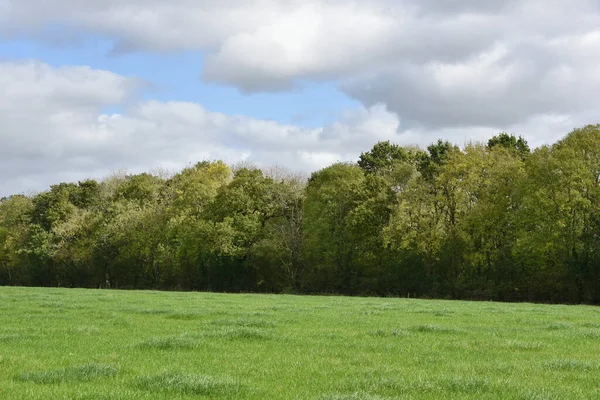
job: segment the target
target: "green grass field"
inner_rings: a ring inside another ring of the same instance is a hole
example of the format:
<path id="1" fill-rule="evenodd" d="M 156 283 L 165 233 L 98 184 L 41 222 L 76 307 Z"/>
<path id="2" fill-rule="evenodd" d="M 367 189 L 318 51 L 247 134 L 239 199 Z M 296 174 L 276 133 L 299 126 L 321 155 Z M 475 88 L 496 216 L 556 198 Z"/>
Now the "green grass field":
<path id="1" fill-rule="evenodd" d="M 281 295 L 237 295 L 202 293 L 14 288 L 0 288 L 0 398 L 15 399 L 180 399 L 203 398 L 242 399 L 600 399 L 600 307 L 434 301 L 382 298 L 312 297 Z"/>

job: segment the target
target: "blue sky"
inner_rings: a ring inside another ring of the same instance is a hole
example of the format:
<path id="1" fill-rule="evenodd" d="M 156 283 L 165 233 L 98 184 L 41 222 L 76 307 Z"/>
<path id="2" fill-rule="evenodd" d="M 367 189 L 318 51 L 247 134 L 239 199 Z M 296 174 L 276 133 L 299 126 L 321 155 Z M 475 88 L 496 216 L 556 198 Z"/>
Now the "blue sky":
<path id="1" fill-rule="evenodd" d="M 172 171 L 202 159 L 221 159 L 232 164 L 245 160 L 264 168 L 277 165 L 309 173 L 337 161 L 352 161 L 378 141 L 389 140 L 404 145 L 425 146 L 440 138 L 462 145 L 470 141 L 483 141 L 503 130 L 525 136 L 533 147 L 554 142 L 574 128 L 599 121 L 600 5 L 596 0 L 511 0 L 469 1 L 353 0 L 174 0 L 168 3 L 155 0 L 53 0 L 0 0 L 0 183 L 0 195 L 43 190 L 55 182 L 93 177 L 99 179 L 117 170 L 139 172 L 160 168 Z"/>
<path id="2" fill-rule="evenodd" d="M 142 98 L 164 101 L 179 101 L 196 102 L 215 112 L 245 115 L 260 119 L 274 120 L 283 124 L 292 124 L 308 127 L 318 127 L 336 120 L 342 110 L 360 106 L 359 102 L 343 94 L 334 83 L 326 82 L 305 85 L 292 91 L 280 93 L 243 93 L 234 87 L 201 81 L 199 72 L 202 68 L 204 57 L 203 52 L 183 51 L 164 53 L 152 53 L 140 52 L 112 55 L 113 41 L 98 36 L 87 35 L 78 39 L 82 42 L 69 46 L 48 45 L 32 40 L 22 39 L 0 40 L 0 54 L 4 60 L 40 60 L 52 66 L 58 67 L 66 65 L 85 65 L 97 69 L 107 70 L 125 76 L 142 78 L 149 86 L 139 94 Z M 122 111 L 118 106 L 105 107 L 105 112 L 110 113 Z"/>

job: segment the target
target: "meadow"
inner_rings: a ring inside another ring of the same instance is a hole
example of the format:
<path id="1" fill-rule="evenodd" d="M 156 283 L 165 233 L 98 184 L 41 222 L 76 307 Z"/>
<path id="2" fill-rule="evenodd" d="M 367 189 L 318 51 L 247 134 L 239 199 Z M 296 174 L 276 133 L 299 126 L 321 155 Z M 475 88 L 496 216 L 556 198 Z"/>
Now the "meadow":
<path id="1" fill-rule="evenodd" d="M 599 307 L 379 298 L 366 298 L 68 289 L 52 289 L 0 287 L 0 399 L 300 399 L 331 400 L 354 399 L 600 399 L 600 311 Z"/>

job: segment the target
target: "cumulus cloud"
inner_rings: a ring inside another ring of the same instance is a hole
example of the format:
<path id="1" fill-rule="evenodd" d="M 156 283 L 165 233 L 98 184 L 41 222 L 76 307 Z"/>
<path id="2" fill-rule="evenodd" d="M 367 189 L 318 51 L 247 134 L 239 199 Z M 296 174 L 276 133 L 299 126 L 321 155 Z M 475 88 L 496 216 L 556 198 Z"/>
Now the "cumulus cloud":
<path id="1" fill-rule="evenodd" d="M 38 62 L 0 62 L 0 182 L 0 195 L 44 189 L 50 184 L 93 177 L 100 178 L 116 170 L 126 169 L 132 172 L 146 171 L 159 167 L 177 169 L 201 160 L 222 159 L 232 164 L 244 160 L 265 166 L 277 164 L 307 172 L 312 171 L 339 160 L 354 160 L 360 152 L 370 147 L 378 139 L 397 139 L 398 118 L 380 106 L 346 111 L 339 121 L 325 127 L 312 129 L 241 116 L 213 112 L 196 103 L 147 101 L 127 102 L 135 93 L 138 84 L 136 80 L 105 71 L 95 70 L 85 67 L 54 67 Z M 125 112 L 109 115 L 102 112 L 105 107 L 123 104 Z"/>
<path id="2" fill-rule="evenodd" d="M 230 163 L 249 161 L 261 166 L 280 165 L 307 172 L 316 170 L 337 161 L 352 161 L 378 141 L 388 140 L 405 145 L 414 144 L 425 146 L 440 137 L 462 144 L 472 140 L 486 140 L 497 131 L 488 127 L 425 129 L 417 128 L 401 129 L 401 120 L 382 105 L 346 110 L 337 121 L 319 128 L 307 128 L 237 115 L 229 115 L 208 110 L 199 104 L 190 102 L 128 101 L 135 93 L 139 83 L 134 79 L 86 67 L 53 67 L 37 62 L 0 62 L 0 182 L 0 195 L 43 189 L 53 183 L 83 179 L 87 177 L 101 178 L 116 170 L 126 169 L 132 172 L 146 171 L 159 167 L 177 169 L 201 160 L 222 159 Z M 512 127 L 517 133 L 529 133 L 528 138 L 534 145 L 555 140 L 582 122 L 566 116 L 541 116 Z M 106 106 L 124 105 L 126 112 L 109 115 L 101 112 Z"/>
<path id="3" fill-rule="evenodd" d="M 533 146 L 552 142 L 577 126 L 598 122 L 600 75 L 600 3 L 596 0 L 418 0 L 176 0 L 170 1 L 142 0 L 0 0 L 0 38 L 22 37 L 67 45 L 85 33 L 101 35 L 114 41 L 113 54 L 135 51 L 200 51 L 206 55 L 204 65 L 198 67 L 204 80 L 230 85 L 247 92 L 287 90 L 308 81 L 332 81 L 349 96 L 360 101 L 364 107 L 346 111 L 337 122 L 315 129 L 208 111 L 200 103 L 137 101 L 135 94 L 142 83 L 135 79 L 85 67 L 56 68 L 37 62 L 0 62 L 0 180 L 0 195 L 30 189 L 41 189 L 52 182 L 102 176 L 120 167 L 140 172 L 156 166 L 178 168 L 201 159 L 247 160 L 264 164 L 282 164 L 309 171 L 339 160 L 350 160 L 379 140 L 425 145 L 440 137 L 462 144 L 471 140 L 484 140 L 501 130 L 525 135 Z M 102 111 L 117 104 L 124 112 L 109 116 Z"/>
<path id="4" fill-rule="evenodd" d="M 524 124 L 533 118 L 581 114 L 598 108 L 598 87 L 600 4 L 597 0 L 466 0 L 175 0 L 171 1 L 109 0 L 99 2 L 91 0 L 0 0 L 0 35 L 21 35 L 51 41 L 53 32 L 77 34 L 89 32 L 103 35 L 115 41 L 114 52 L 198 50 L 207 54 L 201 75 L 204 80 L 231 85 L 247 92 L 288 90 L 308 80 L 338 82 L 342 90 L 368 107 L 383 104 L 409 127 L 435 129 Z M 65 30 L 47 29 L 61 25 Z"/>
<path id="5" fill-rule="evenodd" d="M 433 62 L 422 65 L 400 64 L 392 68 L 382 69 L 371 75 L 346 81 L 343 86 L 345 91 L 366 105 L 384 103 L 410 123 L 436 128 L 473 125 L 506 126 L 524 122 L 534 116 L 572 114 L 599 106 L 595 94 L 600 87 L 600 77 L 597 73 L 600 62 L 600 56 L 594 49 L 600 45 L 600 30 L 588 34 L 562 38 L 549 43 L 536 41 L 517 44 L 511 47 L 499 45 L 460 64 Z"/>

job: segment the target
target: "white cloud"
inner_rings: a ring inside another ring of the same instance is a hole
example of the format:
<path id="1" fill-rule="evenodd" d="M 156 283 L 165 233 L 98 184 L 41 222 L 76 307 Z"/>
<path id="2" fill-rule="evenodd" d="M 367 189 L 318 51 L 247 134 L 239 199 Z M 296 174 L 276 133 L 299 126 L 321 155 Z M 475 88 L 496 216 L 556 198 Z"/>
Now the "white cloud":
<path id="1" fill-rule="evenodd" d="M 205 159 L 222 159 L 232 164 L 244 160 L 265 166 L 277 164 L 310 172 L 338 160 L 354 160 L 361 151 L 369 148 L 377 139 L 393 139 L 397 137 L 398 118 L 381 107 L 347 111 L 340 120 L 328 127 L 311 129 L 241 116 L 211 112 L 197 103 L 145 101 L 130 104 L 122 114 L 106 115 L 102 111 L 105 107 L 122 104 L 134 94 L 137 82 L 110 72 L 81 67 L 56 68 L 37 62 L 0 62 L 0 173 L 0 196 L 18 192 L 43 189 L 51 184 L 91 177 L 100 178 L 116 170 L 126 169 L 133 172 L 148 171 L 155 167 L 178 168 Z"/>
<path id="2" fill-rule="evenodd" d="M 352 160 L 378 140 L 390 140 L 403 144 L 427 144 L 439 137 L 461 144 L 471 140 L 484 140 L 501 129 L 525 135 L 533 145 L 552 142 L 573 128 L 598 120 L 600 77 L 597 71 L 600 65 L 600 4 L 595 0 L 501 0 L 491 1 L 425 0 L 420 2 L 405 0 L 178 0 L 172 1 L 108 0 L 100 2 L 89 0 L 0 0 L 0 36 L 24 35 L 44 41 L 88 31 L 115 39 L 115 53 L 130 51 L 164 51 L 197 50 L 208 54 L 202 73 L 204 79 L 233 85 L 245 91 L 281 91 L 307 80 L 333 80 L 346 93 L 362 102 L 364 107 L 346 111 L 339 120 L 323 128 L 312 129 L 208 111 L 200 104 L 180 102 L 134 101 L 139 81 L 109 72 L 82 67 L 55 68 L 38 62 L 0 62 L 0 194 L 41 188 L 58 181 L 102 176 L 119 167 L 141 172 L 160 165 L 175 169 L 202 159 L 221 158 L 229 162 L 248 160 L 263 164 L 279 164 L 310 171 L 339 160 Z M 127 111 L 117 115 L 105 115 L 102 110 L 117 104 Z"/>
<path id="3" fill-rule="evenodd" d="M 176 0 L 169 2 L 154 0 L 55 0 L 0 0 L 0 34 L 29 36 L 42 40 L 66 40 L 65 35 L 77 36 L 84 32 L 97 33 L 115 40 L 115 52 L 198 50 L 207 54 L 202 71 L 202 79 L 228 84 L 248 92 L 286 90 L 307 80 L 331 80 L 339 83 L 344 91 L 368 107 L 383 103 L 409 127 L 422 126 L 430 129 L 469 128 L 484 125 L 508 127 L 546 116 L 569 116 L 576 119 L 600 106 L 597 94 L 599 87 L 600 3 L 596 0 L 422 0 Z"/>

